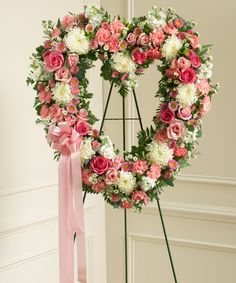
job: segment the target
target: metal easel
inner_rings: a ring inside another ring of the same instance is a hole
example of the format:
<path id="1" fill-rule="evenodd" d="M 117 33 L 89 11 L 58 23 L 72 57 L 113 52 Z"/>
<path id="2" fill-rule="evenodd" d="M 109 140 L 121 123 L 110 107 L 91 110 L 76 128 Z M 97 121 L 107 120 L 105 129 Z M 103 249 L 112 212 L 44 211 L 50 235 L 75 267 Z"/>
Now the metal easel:
<path id="1" fill-rule="evenodd" d="M 136 110 L 137 110 L 138 118 L 130 117 L 127 118 L 125 112 L 125 97 L 122 97 L 122 117 L 120 118 L 108 118 L 106 117 L 107 111 L 111 96 L 114 85 L 112 81 L 110 88 L 107 99 L 102 119 L 100 129 L 100 133 L 103 128 L 105 120 L 118 120 L 122 121 L 123 125 L 123 153 L 126 149 L 126 126 L 125 122 L 127 121 L 134 120 L 138 120 L 140 125 L 141 130 L 143 130 L 142 118 L 141 117 L 139 108 L 136 94 L 134 88 L 132 92 L 134 98 Z M 165 240 L 172 271 L 174 280 L 175 283 L 178 283 L 172 257 L 169 244 L 166 230 L 163 216 L 160 204 L 159 197 L 157 200 L 157 204 L 160 217 Z M 125 238 L 124 236 L 125 258 L 125 283 L 128 283 L 128 254 L 127 223 L 128 225 L 127 218 L 127 211 L 128 210 L 124 209 L 124 232 Z M 83 203 L 85 202 L 86 196 L 87 193 L 85 191 L 83 198 Z"/>

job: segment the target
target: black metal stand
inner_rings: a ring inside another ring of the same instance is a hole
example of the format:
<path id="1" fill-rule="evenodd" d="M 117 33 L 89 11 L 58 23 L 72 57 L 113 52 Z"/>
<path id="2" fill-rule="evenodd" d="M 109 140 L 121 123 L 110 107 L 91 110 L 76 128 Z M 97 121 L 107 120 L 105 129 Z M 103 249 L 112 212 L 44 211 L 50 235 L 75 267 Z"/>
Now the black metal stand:
<path id="1" fill-rule="evenodd" d="M 125 107 L 125 97 L 122 97 L 122 118 L 106 118 L 107 111 L 111 96 L 114 84 L 112 82 L 111 84 L 104 111 L 103 117 L 101 122 L 100 131 L 103 129 L 104 124 L 105 120 L 121 120 L 123 123 L 123 152 L 127 151 L 126 150 L 126 124 L 125 122 L 129 120 L 138 120 L 140 125 L 141 130 L 143 130 L 142 118 L 141 117 L 135 90 L 132 91 L 136 109 L 137 110 L 138 118 L 134 118 L 132 117 L 126 118 Z M 173 261 L 172 257 L 168 240 L 167 234 L 160 204 L 159 199 L 157 199 L 157 204 L 163 230 L 166 244 L 169 258 L 173 275 L 175 283 L 178 283 L 176 275 Z M 124 232 L 125 236 L 124 240 L 125 252 L 125 283 L 128 283 L 128 236 L 127 229 L 128 225 L 127 220 L 127 211 L 128 210 L 124 209 Z M 83 198 L 83 204 L 85 201 L 87 193 L 85 191 Z"/>

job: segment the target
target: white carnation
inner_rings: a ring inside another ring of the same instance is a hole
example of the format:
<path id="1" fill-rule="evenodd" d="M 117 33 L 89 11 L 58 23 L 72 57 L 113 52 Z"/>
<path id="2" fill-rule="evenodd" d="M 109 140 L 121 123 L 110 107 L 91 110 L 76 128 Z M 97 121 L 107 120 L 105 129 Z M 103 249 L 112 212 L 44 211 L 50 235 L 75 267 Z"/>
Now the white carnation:
<path id="1" fill-rule="evenodd" d="M 167 38 L 167 39 L 162 47 L 162 55 L 168 59 L 170 59 L 176 56 L 178 52 L 181 48 L 182 47 L 182 43 L 180 39 L 175 35 L 170 36 L 172 37 Z"/>
<path id="2" fill-rule="evenodd" d="M 149 150 L 148 156 L 152 162 L 156 163 L 163 166 L 167 165 L 169 160 L 173 159 L 173 150 L 169 148 L 167 144 L 165 143 L 159 143 L 152 141 L 148 146 L 148 152 Z"/>
<path id="3" fill-rule="evenodd" d="M 56 102 L 61 103 L 66 103 L 70 101 L 70 100 L 74 98 L 73 94 L 71 92 L 69 85 L 64 83 L 56 83 L 55 87 L 54 87 L 52 92 L 53 94 L 53 98 Z"/>
<path id="4" fill-rule="evenodd" d="M 121 191 L 127 194 L 130 194 L 133 190 L 135 186 L 135 179 L 132 174 L 133 173 L 128 172 L 120 171 L 118 185 Z"/>
<path id="5" fill-rule="evenodd" d="M 212 77 L 212 71 L 213 65 L 212 63 L 207 61 L 206 63 L 201 65 L 199 69 L 199 71 L 198 78 L 201 79 L 205 78 L 208 79 Z"/>
<path id="6" fill-rule="evenodd" d="M 148 25 L 153 29 L 163 26 L 166 24 L 166 14 L 160 9 L 156 7 L 154 7 L 148 12 L 147 21 Z"/>
<path id="7" fill-rule="evenodd" d="M 177 101 L 183 106 L 190 106 L 197 101 L 197 90 L 195 84 L 180 84 L 177 89 L 178 93 L 176 97 Z"/>
<path id="8" fill-rule="evenodd" d="M 134 71 L 135 69 L 135 64 L 133 60 L 132 60 L 130 56 L 122 53 L 115 53 L 112 57 L 113 62 L 114 62 L 113 68 L 119 72 L 122 73 L 130 73 Z"/>
<path id="9" fill-rule="evenodd" d="M 80 154 L 81 162 L 83 163 L 87 160 L 91 160 L 93 156 L 95 153 L 95 152 L 92 148 L 92 143 L 91 145 L 92 140 L 89 138 L 85 139 L 84 139 L 80 149 Z"/>
<path id="10" fill-rule="evenodd" d="M 143 175 L 142 180 L 140 183 L 141 188 L 145 191 L 147 191 L 155 187 L 156 183 L 155 179 L 150 178 L 145 176 L 144 177 Z"/>
<path id="11" fill-rule="evenodd" d="M 70 30 L 65 40 L 66 45 L 71 52 L 75 52 L 80 55 L 80 54 L 84 54 L 88 53 L 89 49 L 89 41 L 85 35 L 85 31 L 79 28 L 74 28 Z"/>

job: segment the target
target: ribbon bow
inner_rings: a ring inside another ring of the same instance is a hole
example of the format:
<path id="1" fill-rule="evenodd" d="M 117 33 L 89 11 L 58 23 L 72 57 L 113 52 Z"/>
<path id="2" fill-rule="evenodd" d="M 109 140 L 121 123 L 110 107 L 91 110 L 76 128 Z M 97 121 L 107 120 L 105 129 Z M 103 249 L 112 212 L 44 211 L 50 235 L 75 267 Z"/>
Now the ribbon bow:
<path id="1" fill-rule="evenodd" d="M 81 174 L 80 153 L 79 151 L 82 143 L 82 137 L 72 128 L 65 122 L 59 122 L 58 126 L 50 125 L 47 138 L 52 147 L 62 153 L 59 162 L 59 253 L 60 275 L 60 283 L 74 283 L 74 234 L 76 233 L 78 264 L 78 280 L 82 283 L 86 283 L 86 268 L 85 245 L 84 216 L 83 207 L 82 184 Z"/>

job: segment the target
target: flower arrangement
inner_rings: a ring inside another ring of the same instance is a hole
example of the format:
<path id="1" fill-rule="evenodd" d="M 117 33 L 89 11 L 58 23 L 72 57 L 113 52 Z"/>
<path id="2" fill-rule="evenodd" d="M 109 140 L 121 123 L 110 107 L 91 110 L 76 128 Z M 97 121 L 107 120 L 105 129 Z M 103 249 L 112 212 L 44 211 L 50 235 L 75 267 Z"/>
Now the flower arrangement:
<path id="1" fill-rule="evenodd" d="M 172 9 L 163 10 L 154 6 L 147 16 L 135 18 L 131 22 L 110 15 L 102 8 L 94 6 L 86 6 L 83 13 L 66 15 L 55 24 L 51 21 L 43 21 L 45 40 L 43 44 L 36 48 L 36 52 L 31 56 L 31 70 L 26 83 L 32 84 L 36 94 L 34 106 L 36 110 L 38 117 L 36 122 L 44 126 L 49 144 L 55 151 L 55 158 L 71 153 L 71 147 L 79 149 L 82 174 L 83 190 L 90 193 L 102 194 L 105 200 L 115 208 L 133 208 L 138 211 L 151 200 L 157 199 L 165 186 L 173 186 L 175 178 L 180 169 L 189 165 L 188 160 L 195 155 L 196 141 L 202 134 L 201 126 L 203 116 L 210 110 L 212 97 L 217 92 L 218 86 L 211 83 L 212 69 L 212 56 L 209 55 L 210 45 L 200 45 L 198 33 L 193 31 L 194 23 L 185 20 Z M 138 133 L 138 146 L 133 146 L 131 152 L 125 152 L 123 157 L 119 155 L 111 140 L 108 136 L 94 128 L 94 124 L 98 120 L 91 111 L 89 104 L 93 94 L 88 91 L 88 80 L 85 72 L 92 67 L 93 61 L 98 59 L 102 60 L 101 77 L 118 86 L 121 97 L 127 95 L 131 89 L 136 88 L 138 83 L 137 79 L 152 62 L 158 62 L 158 68 L 162 76 L 156 96 L 160 97 L 160 104 L 153 119 L 154 124 Z"/>

